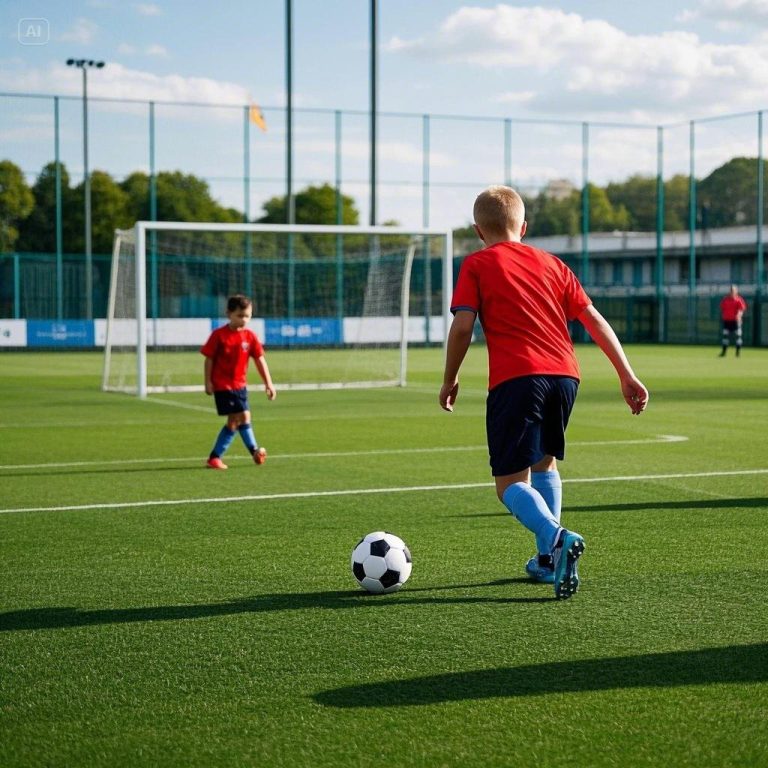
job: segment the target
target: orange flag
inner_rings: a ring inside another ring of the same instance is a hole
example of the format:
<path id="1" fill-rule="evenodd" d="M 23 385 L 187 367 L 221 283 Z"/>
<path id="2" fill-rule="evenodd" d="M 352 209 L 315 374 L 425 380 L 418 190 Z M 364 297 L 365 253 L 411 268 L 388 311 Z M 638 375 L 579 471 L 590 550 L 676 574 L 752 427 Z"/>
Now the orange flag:
<path id="1" fill-rule="evenodd" d="M 267 132 L 267 126 L 262 112 L 258 105 L 254 104 L 249 105 L 249 118 L 250 122 L 258 126 L 262 131 Z"/>

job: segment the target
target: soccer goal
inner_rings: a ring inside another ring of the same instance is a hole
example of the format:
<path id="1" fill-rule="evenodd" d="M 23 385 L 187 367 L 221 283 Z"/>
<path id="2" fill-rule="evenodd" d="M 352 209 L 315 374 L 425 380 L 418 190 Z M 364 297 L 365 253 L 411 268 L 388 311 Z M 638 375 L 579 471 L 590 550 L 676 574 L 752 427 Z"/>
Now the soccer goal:
<path id="1" fill-rule="evenodd" d="M 452 281 L 452 235 L 450 231 L 393 227 L 138 222 L 132 229 L 115 232 L 107 316 L 101 335 L 104 345 L 103 390 L 132 393 L 144 398 L 148 393 L 203 390 L 203 362 L 198 350 L 213 329 L 227 322 L 225 312 L 227 297 L 238 292 L 248 295 L 255 303 L 251 327 L 265 344 L 268 361 L 277 389 L 406 386 L 408 345 L 446 342 Z M 255 391 L 259 379 L 252 368 L 251 386 Z"/>

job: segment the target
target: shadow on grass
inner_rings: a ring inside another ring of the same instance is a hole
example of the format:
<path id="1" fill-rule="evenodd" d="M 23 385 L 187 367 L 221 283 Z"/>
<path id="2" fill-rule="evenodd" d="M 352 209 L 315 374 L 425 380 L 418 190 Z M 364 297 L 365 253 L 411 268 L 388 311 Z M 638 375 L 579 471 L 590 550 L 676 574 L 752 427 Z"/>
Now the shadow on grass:
<path id="1" fill-rule="evenodd" d="M 436 703 L 500 697 L 513 697 L 643 687 L 666 687 L 731 683 L 762 683 L 768 680 L 768 642 L 750 645 L 584 660 L 441 674 L 405 680 L 396 680 L 352 686 L 320 692 L 312 698 L 321 705 L 340 708 L 365 708 L 432 704 Z"/>
<path id="2" fill-rule="evenodd" d="M 656 501 L 581 505 L 577 506 L 565 505 L 563 511 L 568 512 L 631 511 L 689 509 L 711 509 L 760 508 L 768 509 L 768 498 L 760 497 L 749 497 L 745 498 L 728 498 L 716 499 L 710 498 L 679 501 Z M 502 510 L 481 513 L 457 515 L 457 517 L 509 517 L 509 512 Z"/>
<path id="3" fill-rule="evenodd" d="M 501 579 L 492 582 L 408 589 L 389 595 L 372 595 L 360 590 L 261 595 L 221 603 L 84 610 L 73 607 L 34 608 L 0 613 L 0 632 L 25 630 L 56 629 L 111 624 L 184 620 L 249 613 L 314 609 L 380 608 L 399 606 L 451 604 L 502 604 L 547 603 L 555 600 L 550 588 L 541 586 L 547 595 L 534 597 L 524 596 L 498 597 L 464 595 L 452 597 L 409 597 L 413 593 L 505 586 L 520 583 L 533 584 L 529 579 Z"/>

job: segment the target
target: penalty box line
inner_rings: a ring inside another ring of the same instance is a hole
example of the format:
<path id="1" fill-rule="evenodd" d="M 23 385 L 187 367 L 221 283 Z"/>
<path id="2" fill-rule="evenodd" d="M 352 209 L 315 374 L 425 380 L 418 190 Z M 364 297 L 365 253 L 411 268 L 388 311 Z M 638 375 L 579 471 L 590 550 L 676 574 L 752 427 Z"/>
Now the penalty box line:
<path id="1" fill-rule="evenodd" d="M 47 512 L 84 511 L 100 509 L 134 509 L 158 506 L 173 506 L 199 504 L 210 504 L 253 501 L 273 501 L 312 498 L 316 498 L 437 491 L 449 491 L 492 487 L 492 483 L 486 482 L 451 484 L 332 490 L 248 495 L 223 497 L 195 498 L 168 500 L 156 500 L 78 505 L 65 505 L 53 507 L 37 507 L 0 509 L 0 514 L 8 514 L 24 512 Z M 661 480 L 753 475 L 768 474 L 768 467 L 759 469 L 662 474 L 650 475 L 635 475 L 564 479 L 563 484 L 601 483 L 606 482 L 641 482 Z"/>

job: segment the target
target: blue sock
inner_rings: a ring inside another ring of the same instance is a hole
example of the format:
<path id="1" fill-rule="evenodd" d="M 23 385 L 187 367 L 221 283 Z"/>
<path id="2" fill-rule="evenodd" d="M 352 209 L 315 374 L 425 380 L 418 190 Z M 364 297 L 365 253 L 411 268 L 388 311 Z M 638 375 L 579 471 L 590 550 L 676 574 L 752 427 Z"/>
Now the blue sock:
<path id="1" fill-rule="evenodd" d="M 213 449 L 210 455 L 211 458 L 220 457 L 224 454 L 231 444 L 234 438 L 236 433 L 230 429 L 225 425 L 220 431 Z"/>
<path id="2" fill-rule="evenodd" d="M 541 495 L 527 483 L 519 482 L 510 485 L 503 494 L 503 502 L 512 515 L 536 536 L 537 550 L 541 553 L 550 553 L 553 548 L 560 530 L 559 524 L 550 511 Z"/>
<path id="3" fill-rule="evenodd" d="M 255 437 L 251 424 L 248 424 L 242 424 L 237 428 L 243 441 L 243 442 L 250 453 L 254 452 L 258 446 Z"/>
<path id="4" fill-rule="evenodd" d="M 531 472 L 531 486 L 538 491 L 545 501 L 555 520 L 559 523 L 561 517 L 562 497 L 562 482 L 558 470 L 553 471 L 537 472 Z"/>

